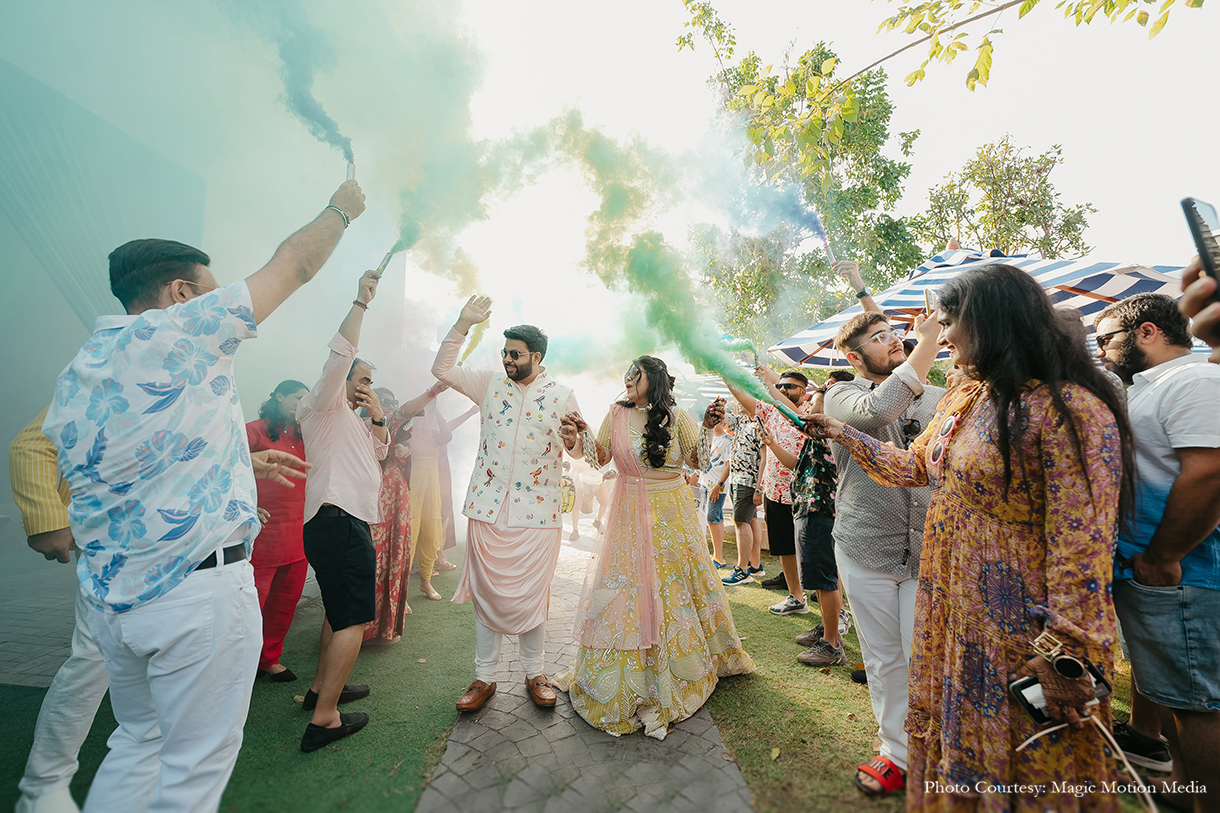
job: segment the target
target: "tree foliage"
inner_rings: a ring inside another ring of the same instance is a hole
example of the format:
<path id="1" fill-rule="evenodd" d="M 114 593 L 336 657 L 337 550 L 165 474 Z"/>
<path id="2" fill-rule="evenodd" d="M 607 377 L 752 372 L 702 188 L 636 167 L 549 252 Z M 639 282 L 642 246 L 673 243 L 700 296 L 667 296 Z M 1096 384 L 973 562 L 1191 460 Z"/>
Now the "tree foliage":
<path id="1" fill-rule="evenodd" d="M 984 249 L 996 248 L 1007 254 L 1035 253 L 1046 259 L 1084 255 L 1090 250 L 1083 239 L 1088 215 L 1097 211 L 1090 203 L 1064 205 L 1050 178 L 1052 170 L 1063 162 L 1062 148 L 1057 145 L 1038 156 L 1026 155 L 1006 137 L 982 146 L 960 171 L 947 176 L 945 183 L 931 190 L 928 210 L 912 220 L 912 229 L 920 240 L 933 246 L 942 246 L 952 239 Z"/>
<path id="2" fill-rule="evenodd" d="M 895 14 L 881 23 L 879 31 L 900 31 L 919 38 L 868 67 L 874 67 L 909 49 L 926 43 L 928 48 L 924 62 L 905 78 L 909 86 L 924 78 L 927 67 L 933 62 L 952 63 L 958 55 L 971 48 L 971 38 L 964 28 L 972 23 L 996 16 L 1009 8 L 1018 7 L 1017 20 L 1023 18 L 1046 0 L 889 0 L 902 3 Z M 1152 22 L 1148 37 L 1155 37 L 1168 22 L 1171 10 L 1178 0 L 1059 0 L 1054 6 L 1078 26 L 1091 23 L 1099 17 L 1114 22 L 1133 22 L 1146 27 Z M 1001 33 L 1001 29 L 990 29 L 973 46 L 976 60 L 966 76 L 967 87 L 971 90 L 988 82 L 994 55 L 992 36 Z M 1185 0 L 1184 5 L 1191 8 L 1202 8 L 1204 0 Z"/>
<path id="3" fill-rule="evenodd" d="M 899 199 L 911 165 L 882 153 L 890 139 L 889 123 L 893 110 L 882 70 L 859 77 L 848 93 L 840 87 L 836 101 L 828 102 L 838 56 L 822 42 L 790 63 L 766 65 L 754 51 L 737 60 L 734 32 L 708 3 L 685 0 L 692 15 L 688 33 L 679 38 L 679 48 L 695 47 L 696 34 L 711 45 L 721 68 L 710 80 L 720 92 L 725 128 L 745 129 L 749 145 L 743 158 L 760 184 L 784 185 L 795 182 L 803 188 L 807 204 L 818 212 L 837 256 L 857 259 L 867 280 L 876 287 L 891 283 L 924 258 L 905 219 L 890 216 Z M 855 301 L 841 279 L 830 270 L 827 256 L 798 229 L 782 228 L 762 236 L 703 226 L 692 235 L 708 286 L 724 310 L 724 329 L 764 345 L 828 316 Z M 918 131 L 898 135 L 902 158 L 909 158 Z M 836 111 L 826 116 L 828 104 Z"/>

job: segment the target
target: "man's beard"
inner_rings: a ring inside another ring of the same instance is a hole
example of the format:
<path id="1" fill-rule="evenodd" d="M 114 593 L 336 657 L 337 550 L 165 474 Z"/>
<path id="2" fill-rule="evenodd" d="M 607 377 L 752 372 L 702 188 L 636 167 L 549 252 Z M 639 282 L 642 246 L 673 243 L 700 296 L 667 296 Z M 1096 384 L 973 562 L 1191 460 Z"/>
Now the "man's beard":
<path id="1" fill-rule="evenodd" d="M 906 358 L 896 361 L 891 358 L 888 350 L 885 357 L 881 362 L 874 362 L 870 357 L 868 353 L 861 353 L 862 362 L 866 372 L 872 375 L 881 376 L 886 376 L 893 372 Z"/>
<path id="2" fill-rule="evenodd" d="M 530 376 L 533 370 L 533 366 L 532 362 L 525 364 L 517 362 L 515 372 L 505 372 L 512 381 L 520 381 Z"/>
<path id="3" fill-rule="evenodd" d="M 1128 334 L 1117 348 L 1116 359 L 1109 362 L 1113 371 L 1127 384 L 1132 383 L 1134 374 L 1146 370 L 1149 366 L 1146 353 L 1136 343 L 1136 335 Z"/>

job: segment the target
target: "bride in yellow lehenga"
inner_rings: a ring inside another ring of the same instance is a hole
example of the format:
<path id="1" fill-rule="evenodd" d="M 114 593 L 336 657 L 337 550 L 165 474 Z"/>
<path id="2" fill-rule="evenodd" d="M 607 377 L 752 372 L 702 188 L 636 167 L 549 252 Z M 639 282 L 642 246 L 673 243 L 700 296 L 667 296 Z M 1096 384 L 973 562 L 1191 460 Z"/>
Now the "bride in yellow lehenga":
<path id="1" fill-rule="evenodd" d="M 709 460 L 712 429 L 723 417 L 723 401 L 718 400 L 707 408 L 701 432 L 687 413 L 677 408 L 672 393 L 673 380 L 662 360 L 646 355 L 634 361 L 625 377 L 627 398 L 613 405 L 595 440 L 578 415 L 565 417 L 565 442 L 576 442 L 574 452 L 600 468 L 613 460 L 619 473 L 608 515 L 577 611 L 574 635 L 582 644 L 569 670 L 554 681 L 557 688 L 568 692 L 573 707 L 589 724 L 616 736 L 644 728 L 646 735 L 663 740 L 670 724 L 692 716 L 710 696 L 720 677 L 754 672 L 755 666 L 740 644 L 723 586 L 711 562 L 704 527 L 681 471 L 684 463 L 701 470 Z"/>

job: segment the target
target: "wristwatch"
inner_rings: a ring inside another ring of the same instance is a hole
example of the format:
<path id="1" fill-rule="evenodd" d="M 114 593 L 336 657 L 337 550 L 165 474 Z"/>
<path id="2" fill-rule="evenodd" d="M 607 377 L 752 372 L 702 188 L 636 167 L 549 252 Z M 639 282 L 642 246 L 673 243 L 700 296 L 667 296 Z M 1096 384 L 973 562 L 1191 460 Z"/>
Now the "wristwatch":
<path id="1" fill-rule="evenodd" d="M 870 292 L 866 286 L 856 293 L 857 298 L 861 299 L 867 296 L 870 296 Z"/>
<path id="2" fill-rule="evenodd" d="M 384 417 L 380 420 L 370 418 L 370 423 L 375 426 L 382 427 L 386 426 L 386 420 Z"/>

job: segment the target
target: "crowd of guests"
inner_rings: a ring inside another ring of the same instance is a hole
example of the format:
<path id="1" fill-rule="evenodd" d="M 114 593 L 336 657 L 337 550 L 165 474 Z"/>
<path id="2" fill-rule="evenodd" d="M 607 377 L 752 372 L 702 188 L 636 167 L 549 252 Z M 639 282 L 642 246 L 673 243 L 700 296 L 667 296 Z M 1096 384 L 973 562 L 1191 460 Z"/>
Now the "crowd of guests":
<path id="1" fill-rule="evenodd" d="M 219 287 L 203 251 L 167 240 L 133 240 L 110 255 L 111 286 L 127 314 L 99 318 L 94 334 L 59 378 L 53 401 L 9 448 L 14 487 L 32 548 L 65 562 L 76 549 L 81 588 L 72 653 L 47 693 L 21 789 L 23 810 L 75 809 L 67 787 L 100 698 L 108 686 L 118 727 L 91 787 L 86 809 L 216 809 L 238 754 L 256 672 L 278 682 L 297 678 L 279 659 L 309 563 L 326 608 L 300 749 L 310 753 L 366 727 L 369 715 L 337 708 L 372 691 L 347 682 L 363 642 L 403 636 L 411 561 L 419 561 L 421 595 L 440 599 L 431 582 L 453 528 L 444 450 L 459 422 L 482 411 L 479 452 L 461 512 L 469 519 L 466 560 L 454 602 L 475 604 L 475 678 L 456 708 L 476 711 L 494 694 L 503 635 L 516 635 L 531 701 L 548 709 L 562 690 L 585 721 L 615 736 L 639 729 L 658 739 L 705 703 L 720 678 L 755 670 L 735 628 L 725 589 L 760 580 L 763 533 L 782 571 L 762 583 L 787 592 L 771 614 L 805 614 L 816 597 L 824 622 L 797 637 L 802 664 L 829 667 L 844 663 L 843 637 L 855 623 L 881 744 L 879 757 L 860 766 L 853 781 L 869 797 L 905 790 L 912 809 L 1116 809 L 1099 784 L 1115 776 L 1115 755 L 1173 772 L 1162 797 L 1185 808 L 1212 809 L 1220 772 L 1220 367 L 1191 352 L 1192 334 L 1220 349 L 1215 282 L 1187 269 L 1183 301 L 1146 293 L 1110 305 L 1095 318 L 1097 354 L 1091 359 L 1077 313 L 1060 312 L 1026 272 L 1001 264 L 972 269 L 944 284 L 933 312 L 916 317 L 910 339 L 893 328 L 849 265 L 864 311 L 843 324 L 835 344 L 854 370 L 813 387 L 804 372 L 758 369 L 764 397 L 728 385 L 735 405 L 715 400 L 698 420 L 677 408 L 666 362 L 648 354 L 631 361 L 620 397 L 594 434 L 569 389 L 546 374 L 547 335 L 530 324 L 506 329 L 501 370 L 469 370 L 456 362 L 470 328 L 490 318 L 490 300 L 473 296 L 439 349 L 429 390 L 403 404 L 373 385 L 373 366 L 357 355 L 363 321 L 377 293 L 379 274 L 364 273 L 315 384 L 282 381 L 247 425 L 233 384 L 233 357 L 267 317 L 320 269 L 365 201 L 357 184 L 347 180 L 318 217 L 285 240 L 267 265 L 243 281 Z M 593 469 L 614 466 L 599 490 L 599 546 L 576 617 L 577 658 L 553 684 L 543 672 L 546 611 L 561 534 L 563 452 Z M 1127 725 L 1112 727 L 1109 690 L 1119 641 L 1133 666 L 1133 713 Z M 1018 703 L 1010 682 L 1036 679 L 1050 730 Z M 476 405 L 453 422 L 436 412 L 435 397 L 450 386 Z M 723 549 L 724 511 L 731 506 L 738 552 L 731 570 Z M 927 383 L 940 349 L 954 364 L 948 388 Z M 708 498 L 701 518 L 684 472 L 694 470 Z"/>

